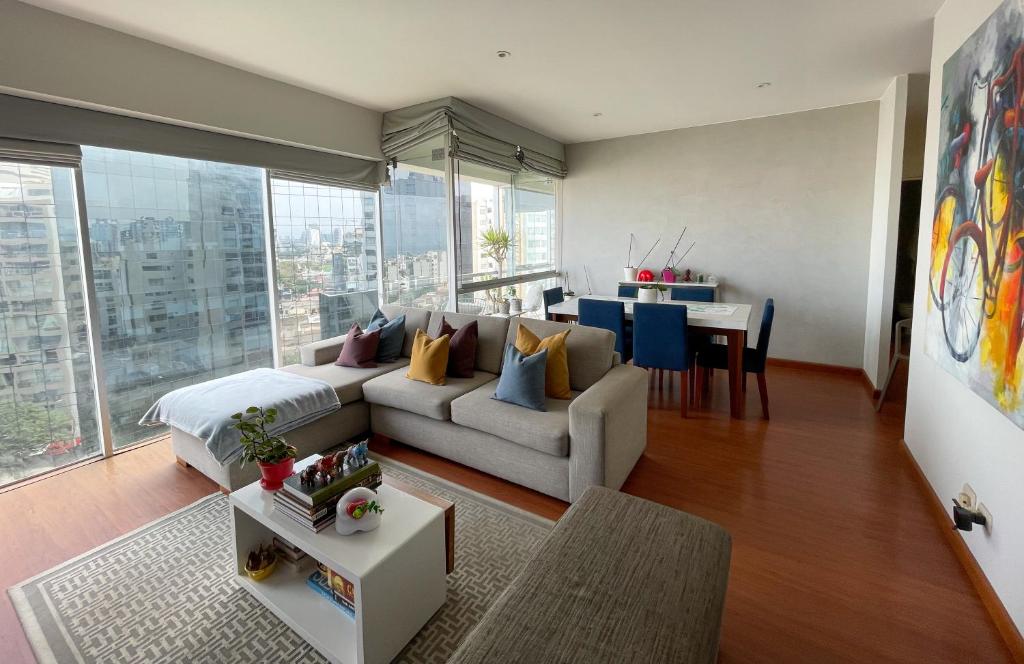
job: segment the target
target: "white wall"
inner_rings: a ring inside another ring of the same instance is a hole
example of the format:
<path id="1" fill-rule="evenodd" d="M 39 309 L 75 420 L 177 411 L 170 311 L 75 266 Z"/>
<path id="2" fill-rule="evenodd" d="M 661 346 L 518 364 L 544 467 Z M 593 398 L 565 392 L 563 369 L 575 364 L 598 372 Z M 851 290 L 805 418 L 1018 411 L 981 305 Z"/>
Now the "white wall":
<path id="1" fill-rule="evenodd" d="M 870 102 L 822 110 L 571 145 L 567 146 L 568 174 L 563 187 L 563 265 L 576 292 L 586 292 L 583 264 L 590 268 L 594 293 L 614 293 L 626 259 L 629 231 L 635 232 L 644 251 L 661 235 L 662 243 L 645 266 L 660 270 L 679 231 L 687 224 L 685 243 L 697 242 L 682 266 L 719 275 L 725 284 L 721 300 L 756 303 L 751 329 L 756 329 L 764 299 L 774 296 L 777 308 L 770 350 L 771 356 L 854 367 L 862 366 L 868 257 L 879 103 Z"/>
<path id="2" fill-rule="evenodd" d="M 874 190 L 869 259 L 865 332 L 863 354 L 863 368 L 870 382 L 878 388 L 884 379 L 889 361 L 895 271 L 907 103 L 908 77 L 904 75 L 894 78 L 880 99 L 874 178 Z"/>
<path id="3" fill-rule="evenodd" d="M 924 354 L 924 340 L 930 240 L 936 185 L 942 65 L 999 4 L 1001 0 L 948 0 L 935 17 L 929 112 L 928 117 L 915 298 L 915 309 L 906 420 L 905 441 L 938 495 L 945 501 L 955 496 L 964 482 L 969 482 L 993 515 L 993 533 L 989 536 L 981 529 L 961 534 L 1018 627 L 1024 626 L 1024 451 L 1024 432 Z"/>
<path id="4" fill-rule="evenodd" d="M 0 0 L 0 91 L 156 119 L 368 158 L 380 158 L 381 113 L 253 74 L 125 34 L 11 0 Z"/>

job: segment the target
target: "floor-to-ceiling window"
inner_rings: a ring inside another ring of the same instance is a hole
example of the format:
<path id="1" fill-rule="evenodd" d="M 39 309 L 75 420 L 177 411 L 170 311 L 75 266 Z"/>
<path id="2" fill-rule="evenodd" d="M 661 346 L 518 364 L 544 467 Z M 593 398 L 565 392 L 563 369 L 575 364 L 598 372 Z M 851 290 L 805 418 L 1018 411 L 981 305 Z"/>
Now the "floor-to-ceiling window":
<path id="1" fill-rule="evenodd" d="M 499 309 L 502 302 L 515 298 L 523 300 L 525 310 L 539 307 L 540 290 L 553 284 L 553 274 L 557 264 L 557 224 L 556 187 L 554 178 L 524 171 L 517 173 L 455 159 L 454 169 L 457 174 L 455 193 L 455 212 L 458 254 L 459 310 L 467 312 L 491 312 Z"/>
<path id="2" fill-rule="evenodd" d="M 279 319 L 278 340 L 282 365 L 299 362 L 299 347 L 309 342 L 345 334 L 353 322 L 365 325 L 378 305 L 378 272 L 377 195 L 372 192 L 272 178 L 272 211 L 276 259 Z"/>
<path id="3" fill-rule="evenodd" d="M 100 453 L 85 300 L 73 169 L 39 164 L 0 162 L 0 485 L 14 481 Z"/>
<path id="4" fill-rule="evenodd" d="M 402 158 L 391 174 L 391 183 L 381 189 L 381 217 L 383 288 L 383 302 L 437 309 L 447 309 L 449 297 L 449 224 L 447 184 L 445 174 L 447 159 L 443 137 L 419 145 Z"/>
<path id="5" fill-rule="evenodd" d="M 245 370 L 273 365 L 271 319 L 265 231 L 264 171 L 258 168 L 103 148 L 83 147 L 85 194 L 102 353 L 115 449 L 163 432 L 138 425 L 138 421 L 157 398 L 177 388 Z"/>

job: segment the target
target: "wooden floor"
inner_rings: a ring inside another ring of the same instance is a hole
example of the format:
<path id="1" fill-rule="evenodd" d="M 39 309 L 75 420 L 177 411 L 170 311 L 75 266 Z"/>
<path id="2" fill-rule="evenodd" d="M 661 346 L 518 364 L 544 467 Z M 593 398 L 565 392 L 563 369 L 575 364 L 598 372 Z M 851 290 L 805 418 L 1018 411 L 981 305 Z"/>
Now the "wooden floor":
<path id="1" fill-rule="evenodd" d="M 678 386 L 660 391 L 652 388 L 647 451 L 622 490 L 704 516 L 731 531 L 734 545 L 720 661 L 789 663 L 882 662 L 972 663 L 1011 662 L 1010 656 L 939 529 L 908 462 L 897 447 L 902 431 L 902 408 L 898 403 L 876 416 L 858 377 L 790 368 L 769 367 L 772 422 L 761 421 L 755 382 L 747 396 L 747 419 L 729 420 L 725 380 L 715 380 L 711 404 L 684 421 L 678 415 Z M 0 495 L 0 537 L 4 539 L 0 584 L 6 587 L 214 491 L 214 485 L 194 471 L 177 467 L 166 441 L 98 462 Z M 374 450 L 548 517 L 560 516 L 566 504 L 399 444 L 375 440 Z M 0 637 L 4 662 L 31 661 L 30 652 L 6 596 L 0 606 Z"/>

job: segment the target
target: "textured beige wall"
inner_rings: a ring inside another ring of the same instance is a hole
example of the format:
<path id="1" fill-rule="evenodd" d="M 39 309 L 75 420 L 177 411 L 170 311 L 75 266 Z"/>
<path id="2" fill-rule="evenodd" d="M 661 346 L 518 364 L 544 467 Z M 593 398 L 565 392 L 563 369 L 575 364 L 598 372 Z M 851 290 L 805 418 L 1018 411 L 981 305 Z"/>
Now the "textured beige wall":
<path id="1" fill-rule="evenodd" d="M 594 293 L 614 293 L 626 258 L 629 231 L 635 233 L 644 252 L 660 234 L 663 240 L 645 267 L 661 269 L 678 232 L 687 224 L 684 245 L 697 241 L 684 266 L 721 276 L 725 283 L 722 300 L 756 304 L 751 325 L 755 331 L 765 297 L 775 297 L 777 310 L 770 352 L 771 356 L 860 368 L 864 341 L 867 277 L 879 103 L 867 103 L 752 120 L 570 145 L 567 149 L 569 173 L 563 188 L 563 263 L 576 290 L 586 292 L 583 265 L 590 269 Z"/>
<path id="2" fill-rule="evenodd" d="M 0 91 L 60 101 L 207 128 L 369 158 L 380 158 L 380 113 L 131 36 L 11 0 L 0 0 Z"/>

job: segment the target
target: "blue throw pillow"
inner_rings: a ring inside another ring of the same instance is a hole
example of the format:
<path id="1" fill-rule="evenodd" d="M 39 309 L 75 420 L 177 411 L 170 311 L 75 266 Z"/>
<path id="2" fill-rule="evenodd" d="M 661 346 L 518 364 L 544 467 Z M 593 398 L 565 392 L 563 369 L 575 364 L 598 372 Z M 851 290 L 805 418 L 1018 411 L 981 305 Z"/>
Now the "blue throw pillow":
<path id="1" fill-rule="evenodd" d="M 367 332 L 379 329 L 381 333 L 376 359 L 380 363 L 392 362 L 398 359 L 401 355 L 405 337 L 405 314 L 400 315 L 389 321 L 383 313 L 378 309 L 371 318 L 366 330 Z"/>
<path id="2" fill-rule="evenodd" d="M 505 351 L 501 375 L 493 399 L 503 401 L 539 411 L 546 411 L 545 388 L 545 378 L 547 353 L 546 349 L 529 356 L 525 355 L 512 344 L 507 344 Z"/>

